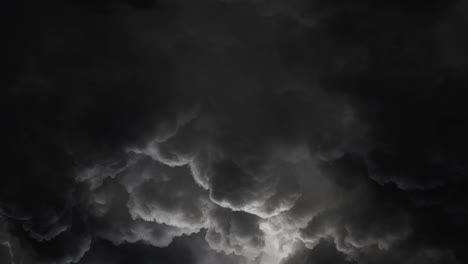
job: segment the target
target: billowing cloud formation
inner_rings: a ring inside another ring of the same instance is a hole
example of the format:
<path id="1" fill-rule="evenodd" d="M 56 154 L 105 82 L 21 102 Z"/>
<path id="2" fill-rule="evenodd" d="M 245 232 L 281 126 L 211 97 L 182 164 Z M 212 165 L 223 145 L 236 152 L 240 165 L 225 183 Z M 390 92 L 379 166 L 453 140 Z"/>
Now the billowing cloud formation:
<path id="1" fill-rule="evenodd" d="M 306 228 L 302 230 L 301 236 L 307 247 L 313 248 L 323 239 L 332 238 L 339 251 L 346 253 L 351 256 L 361 249 L 373 247 L 383 250 L 389 250 L 395 244 L 408 238 L 411 232 L 410 223 L 410 217 L 403 202 L 395 198 L 398 191 L 390 187 L 378 188 L 375 183 L 366 176 L 365 165 L 349 157 L 345 156 L 330 164 L 326 164 L 326 169 L 332 178 L 336 179 L 346 198 L 334 208 L 325 210 L 311 220 Z M 345 177 L 349 179 L 340 179 Z"/>
<path id="2" fill-rule="evenodd" d="M 230 213 L 229 211 L 221 209 L 220 211 L 214 213 L 212 220 L 213 222 L 208 230 L 206 234 L 206 240 L 210 246 L 212 248 L 219 251 L 224 251 L 227 253 L 235 253 L 246 257 L 252 260 L 259 256 L 265 243 L 263 240 L 263 234 L 258 225 L 258 220 L 256 217 L 246 213 L 238 212 Z"/>
<path id="3" fill-rule="evenodd" d="M 468 262 L 466 251 L 468 231 L 466 135 L 468 131 L 466 99 L 466 38 L 464 33 L 467 5 L 461 1 L 389 1 L 219 0 L 100 1 L 43 2 L 7 1 L 1 9 L 7 48 L 3 50 L 6 64 L 1 100 L 4 156 L 0 186 L 0 261 L 7 263 L 202 263 L 263 264 L 352 263 L 455 264 Z"/>

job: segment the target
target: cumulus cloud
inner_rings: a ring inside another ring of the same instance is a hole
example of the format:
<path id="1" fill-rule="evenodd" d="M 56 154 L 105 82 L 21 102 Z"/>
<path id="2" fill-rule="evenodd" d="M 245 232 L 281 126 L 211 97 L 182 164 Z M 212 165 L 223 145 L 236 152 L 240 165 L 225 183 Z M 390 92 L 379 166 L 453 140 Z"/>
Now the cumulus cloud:
<path id="1" fill-rule="evenodd" d="M 378 1 L 233 0 L 83 1 L 63 2 L 52 0 L 40 4 L 25 0 L 5 3 L 2 16 L 8 48 L 3 50 L 7 69 L 2 79 L 1 118 L 4 125 L 2 174 L 0 188 L 0 261 L 7 263 L 187 263 L 280 264 L 333 263 L 466 263 L 467 210 L 466 107 L 466 59 L 463 12 L 467 6 L 459 1 Z"/>
<path id="2" fill-rule="evenodd" d="M 313 247 L 324 238 L 332 238 L 340 251 L 351 254 L 356 250 L 367 247 L 376 247 L 381 250 L 389 250 L 396 243 L 407 238 L 411 233 L 409 212 L 405 208 L 405 204 L 395 198 L 394 192 L 399 192 L 390 187 L 382 188 L 368 178 L 366 174 L 365 165 L 346 156 L 330 165 L 326 165 L 326 170 L 330 170 L 331 177 L 335 177 L 343 190 L 345 199 L 341 202 L 317 215 L 302 232 L 301 237 L 308 247 Z M 348 177 L 342 182 L 344 177 Z"/>
<path id="3" fill-rule="evenodd" d="M 129 170 L 128 174 L 122 175 L 122 179 L 131 180 L 140 177 L 144 177 L 143 181 L 138 185 L 132 188 L 131 185 L 126 188 L 129 193 L 129 199 L 127 206 L 133 219 L 142 219 L 146 221 L 153 221 L 178 227 L 198 229 L 206 225 L 208 212 L 212 207 L 210 199 L 205 191 L 194 183 L 190 171 L 187 167 L 170 167 L 147 158 L 134 165 L 144 167 L 135 171 Z"/>

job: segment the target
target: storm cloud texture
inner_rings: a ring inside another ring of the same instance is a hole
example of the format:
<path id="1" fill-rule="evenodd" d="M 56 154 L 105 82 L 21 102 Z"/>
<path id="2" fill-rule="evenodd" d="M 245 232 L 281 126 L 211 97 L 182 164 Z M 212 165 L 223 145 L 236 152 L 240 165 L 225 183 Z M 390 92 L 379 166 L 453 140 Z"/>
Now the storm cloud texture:
<path id="1" fill-rule="evenodd" d="M 18 264 L 342 264 L 468 264 L 468 64 L 468 2 L 452 0 L 405 1 L 401 0 L 157 0 L 56 1 L 9 0 L 1 2 L 3 75 L 1 81 L 2 163 L 0 181 L 0 263 Z"/>

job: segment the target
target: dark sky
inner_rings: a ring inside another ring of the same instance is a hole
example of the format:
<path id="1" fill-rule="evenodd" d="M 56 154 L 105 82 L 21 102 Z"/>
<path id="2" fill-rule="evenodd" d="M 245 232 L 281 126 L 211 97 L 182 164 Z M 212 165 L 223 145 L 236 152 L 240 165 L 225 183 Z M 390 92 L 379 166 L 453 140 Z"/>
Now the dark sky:
<path id="1" fill-rule="evenodd" d="M 0 263 L 29 264 L 461 264 L 468 263 L 468 86 L 468 2 L 451 0 L 154 0 L 58 1 L 9 0 L 1 2 L 2 66 L 0 112 L 3 150 L 0 183 Z"/>

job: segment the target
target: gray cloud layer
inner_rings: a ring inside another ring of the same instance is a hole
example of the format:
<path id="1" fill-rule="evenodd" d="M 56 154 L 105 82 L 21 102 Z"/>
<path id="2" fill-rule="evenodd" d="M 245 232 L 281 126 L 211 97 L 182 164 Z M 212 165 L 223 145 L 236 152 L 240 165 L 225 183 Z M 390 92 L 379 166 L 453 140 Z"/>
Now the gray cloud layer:
<path id="1" fill-rule="evenodd" d="M 42 4 L 18 0 L 4 3 L 7 47 L 4 51 L 6 67 L 1 100 L 5 155 L 0 188 L 0 259 L 1 263 L 200 263 L 264 264 L 389 263 L 466 263 L 467 210 L 466 110 L 466 56 L 464 30 L 466 5 L 460 1 L 326 1 L 283 0 L 129 1 L 73 1 L 67 4 L 51 0 Z"/>

